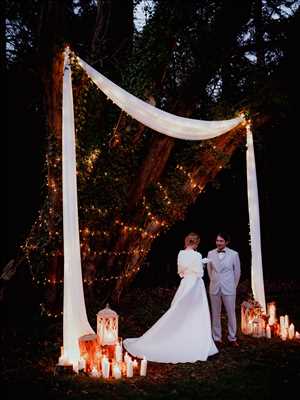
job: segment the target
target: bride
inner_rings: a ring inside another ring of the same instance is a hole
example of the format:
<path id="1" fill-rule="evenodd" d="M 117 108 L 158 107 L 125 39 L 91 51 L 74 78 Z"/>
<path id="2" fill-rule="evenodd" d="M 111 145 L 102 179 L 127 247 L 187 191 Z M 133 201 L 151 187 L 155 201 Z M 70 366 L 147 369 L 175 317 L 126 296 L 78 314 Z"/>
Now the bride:
<path id="1" fill-rule="evenodd" d="M 210 356 L 218 353 L 211 334 L 211 323 L 206 291 L 203 280 L 203 271 L 202 256 L 196 249 L 200 241 L 199 235 L 191 232 L 185 239 L 185 250 L 181 250 L 178 255 L 178 273 L 182 279 L 173 299 L 170 307 L 162 317 L 147 331 L 140 338 L 135 338 L 125 339 L 123 343 L 125 348 L 131 355 L 141 358 L 145 356 L 150 361 L 166 363 L 195 362 L 199 360 L 204 361 Z"/>

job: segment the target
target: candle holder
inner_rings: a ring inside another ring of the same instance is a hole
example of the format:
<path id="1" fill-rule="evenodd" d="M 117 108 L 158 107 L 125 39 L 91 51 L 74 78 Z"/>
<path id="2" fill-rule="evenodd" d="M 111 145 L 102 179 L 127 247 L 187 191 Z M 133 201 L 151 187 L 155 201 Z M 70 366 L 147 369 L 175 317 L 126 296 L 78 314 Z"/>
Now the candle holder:
<path id="1" fill-rule="evenodd" d="M 118 340 L 118 314 L 114 311 L 110 309 L 109 304 L 107 304 L 105 309 L 100 310 L 97 314 L 97 331 L 98 339 L 100 346 L 107 346 L 105 350 L 112 353 L 113 348 L 108 346 L 115 346 Z"/>
<path id="2" fill-rule="evenodd" d="M 267 320 L 267 316 L 264 314 L 262 309 L 259 303 L 253 299 L 248 299 L 250 300 L 244 301 L 241 305 L 241 329 L 243 334 L 252 336 L 257 337 L 265 336 L 265 329 Z"/>

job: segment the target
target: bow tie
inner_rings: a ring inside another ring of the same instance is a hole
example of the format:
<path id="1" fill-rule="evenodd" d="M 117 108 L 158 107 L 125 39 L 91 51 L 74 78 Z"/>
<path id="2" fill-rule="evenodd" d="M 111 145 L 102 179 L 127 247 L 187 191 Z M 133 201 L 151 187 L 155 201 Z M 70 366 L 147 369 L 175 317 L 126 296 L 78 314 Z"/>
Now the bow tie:
<path id="1" fill-rule="evenodd" d="M 217 250 L 218 253 L 225 253 L 225 250 Z"/>

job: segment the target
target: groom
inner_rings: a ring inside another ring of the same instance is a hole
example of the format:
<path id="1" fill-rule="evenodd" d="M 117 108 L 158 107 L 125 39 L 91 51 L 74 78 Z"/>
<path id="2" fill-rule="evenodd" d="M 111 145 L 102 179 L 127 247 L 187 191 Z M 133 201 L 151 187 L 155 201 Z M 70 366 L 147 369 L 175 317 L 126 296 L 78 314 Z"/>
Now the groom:
<path id="1" fill-rule="evenodd" d="M 236 335 L 237 326 L 235 310 L 236 290 L 240 277 L 240 261 L 238 252 L 235 251 L 227 247 L 230 239 L 228 235 L 222 232 L 217 235 L 216 240 L 216 249 L 209 251 L 207 258 L 209 259 L 207 266 L 208 273 L 210 280 L 209 290 L 212 313 L 212 331 L 214 340 L 218 344 L 222 344 L 221 317 L 221 312 L 222 302 L 224 304 L 228 320 L 228 340 L 232 346 L 238 346 Z"/>

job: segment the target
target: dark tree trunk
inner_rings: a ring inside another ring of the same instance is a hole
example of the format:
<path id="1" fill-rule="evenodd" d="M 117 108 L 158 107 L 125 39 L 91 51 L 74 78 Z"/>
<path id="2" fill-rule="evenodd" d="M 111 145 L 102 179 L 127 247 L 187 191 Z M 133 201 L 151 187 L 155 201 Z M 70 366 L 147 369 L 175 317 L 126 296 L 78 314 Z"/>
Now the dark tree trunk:
<path id="1" fill-rule="evenodd" d="M 149 217 L 146 222 L 144 230 L 149 234 L 142 238 L 139 236 L 131 237 L 126 248 L 130 254 L 124 263 L 125 267 L 123 270 L 122 277 L 117 281 L 112 294 L 113 301 L 118 303 L 123 291 L 133 280 L 151 247 L 156 235 L 160 233 L 164 228 Z M 189 199 L 189 204 L 194 203 L 199 195 L 204 189 L 208 182 L 212 182 L 222 167 L 213 154 L 204 152 L 199 154 L 199 164 L 201 163 L 201 171 L 206 170 L 205 176 L 200 171 L 199 165 L 195 165 L 193 170 L 186 184 L 185 191 Z M 241 128 L 236 128 L 227 134 L 215 139 L 216 151 L 224 152 L 229 158 L 232 154 L 245 138 L 245 135 L 241 133 Z M 164 164 L 159 161 L 159 153 L 155 154 L 154 149 L 153 150 L 151 159 L 153 164 L 160 164 L 154 173 L 157 180 L 160 175 L 158 172 L 162 173 Z M 180 213 L 180 205 L 175 205 L 174 212 L 174 222 L 184 217 L 184 213 Z M 171 150 L 173 143 L 173 139 L 165 138 L 164 142 Z M 198 183 L 195 187 L 191 186 L 191 181 Z M 126 244 L 124 240 L 118 245 Z M 137 251 L 143 249 L 142 253 Z M 122 249 L 120 245 L 118 250 Z"/>
<path id="2" fill-rule="evenodd" d="M 63 68 L 64 61 L 63 56 L 64 28 L 67 23 L 67 11 L 68 1 L 56 2 L 50 0 L 42 4 L 41 11 L 40 38 L 39 52 L 41 59 L 41 73 L 44 89 L 44 105 L 47 125 L 46 125 L 48 141 L 47 158 L 48 170 L 47 170 L 48 204 L 43 211 L 47 224 L 49 239 L 54 238 L 57 234 L 62 237 L 61 226 L 58 226 L 57 216 L 62 214 L 62 191 L 60 174 L 58 173 L 57 166 L 61 164 L 62 138 L 62 90 Z M 63 266 L 59 254 L 63 250 L 58 248 L 55 253 L 49 256 L 47 279 L 53 282 L 58 282 L 63 276 Z M 51 285 L 47 287 L 45 295 L 45 303 L 50 312 L 56 312 L 61 306 L 59 296 L 60 294 L 59 285 Z"/>

